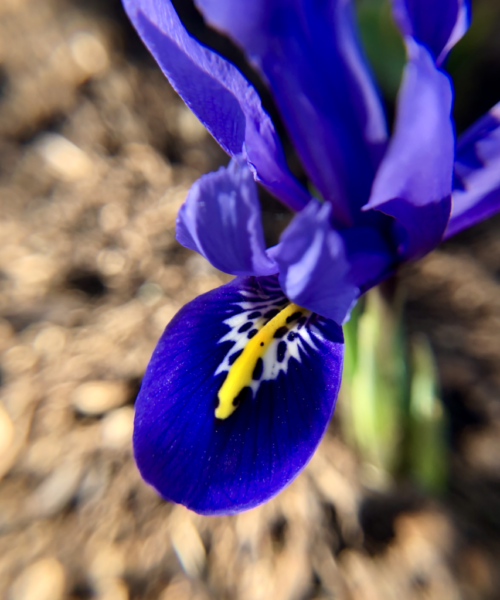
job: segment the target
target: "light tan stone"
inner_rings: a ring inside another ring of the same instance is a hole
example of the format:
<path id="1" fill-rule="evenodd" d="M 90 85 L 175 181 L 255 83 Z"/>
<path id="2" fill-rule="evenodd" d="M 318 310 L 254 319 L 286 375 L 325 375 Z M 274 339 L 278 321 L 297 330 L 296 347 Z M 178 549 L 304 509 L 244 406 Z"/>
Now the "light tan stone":
<path id="1" fill-rule="evenodd" d="M 121 448 L 127 445 L 130 445 L 133 431 L 134 411 L 131 407 L 125 406 L 114 410 L 104 417 L 101 424 L 101 438 L 104 446 L 112 448 Z"/>
<path id="2" fill-rule="evenodd" d="M 71 398 L 72 404 L 77 411 L 88 416 L 97 416 L 103 414 L 124 404 L 127 399 L 127 388 L 124 382 L 116 381 L 89 381 L 81 385 L 74 390 Z"/>
<path id="3" fill-rule="evenodd" d="M 55 558 L 46 558 L 38 561 L 26 568 L 17 579 L 12 586 L 8 595 L 9 600 L 59 600 L 63 598 L 65 583 L 65 574 L 62 565 Z"/>

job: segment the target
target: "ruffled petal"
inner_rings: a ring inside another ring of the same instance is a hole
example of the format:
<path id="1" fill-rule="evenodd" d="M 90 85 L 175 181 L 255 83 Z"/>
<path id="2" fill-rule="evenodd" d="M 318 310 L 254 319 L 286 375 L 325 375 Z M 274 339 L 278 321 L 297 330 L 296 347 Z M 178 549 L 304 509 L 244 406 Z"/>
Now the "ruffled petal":
<path id="1" fill-rule="evenodd" d="M 392 0 L 394 18 L 404 36 L 411 36 L 419 43 L 423 45 L 430 51 L 438 65 L 442 63 L 451 49 L 461 38 L 466 32 L 470 23 L 470 0 Z"/>
<path id="2" fill-rule="evenodd" d="M 179 212 L 176 223 L 176 239 L 183 245 L 200 253 L 214 266 L 224 272 L 235 275 L 270 275 L 278 271 L 276 263 L 266 254 L 257 189 L 249 168 L 242 157 L 232 159 L 228 167 L 203 176 L 193 184 L 184 203 Z"/>
<path id="3" fill-rule="evenodd" d="M 453 193 L 453 205 L 449 224 L 445 234 L 445 239 L 491 216 L 500 210 L 500 102 L 485 115 L 458 139 L 455 167 L 455 183 Z"/>
<path id="4" fill-rule="evenodd" d="M 307 173 L 325 200 L 329 201 L 334 205 L 333 217 L 335 222 L 348 225 L 363 217 L 358 210 L 367 201 L 374 173 L 386 141 L 386 124 L 380 101 L 359 44 L 351 2 L 343 0 L 253 0 L 195 0 L 208 22 L 227 34 L 240 45 L 267 80 L 286 126 Z"/>
<path id="5" fill-rule="evenodd" d="M 378 282 L 380 275 L 386 271 L 391 262 L 392 257 L 381 236 L 374 230 L 368 228 L 345 230 L 347 236 L 334 230 L 330 222 L 331 206 L 327 203 L 311 202 L 302 212 L 298 214 L 284 232 L 278 245 L 270 250 L 280 269 L 280 284 L 286 295 L 296 303 L 340 324 L 344 322 L 362 289 L 366 291 L 372 282 Z"/>
<path id="6" fill-rule="evenodd" d="M 234 66 L 214 52 L 202 46 L 187 33 L 169 0 L 122 0 L 128 16 L 174 88 L 228 154 L 234 156 L 242 152 L 245 144 L 249 163 L 255 170 L 255 178 L 293 210 L 299 210 L 309 201 L 309 195 L 289 172 L 280 142 L 270 118 L 264 111 L 256 91 Z"/>
<path id="7" fill-rule="evenodd" d="M 343 349 L 342 331 L 336 324 L 301 309 L 290 308 L 274 278 L 253 278 L 241 278 L 197 298 L 181 309 L 168 326 L 158 344 L 146 372 L 136 404 L 134 439 L 135 458 L 142 475 L 165 499 L 180 503 L 201 514 L 230 514 L 254 507 L 275 495 L 297 475 L 309 460 L 322 437 L 333 412 L 341 378 Z M 214 415 L 222 385 L 229 380 L 251 341 L 261 339 L 266 321 L 270 329 L 264 353 L 255 360 L 251 376 L 235 400 L 240 403 L 227 418 L 218 419 Z M 270 319 L 282 310 L 294 311 L 278 330 Z"/>
<path id="8" fill-rule="evenodd" d="M 419 258 L 434 248 L 441 240 L 449 219 L 451 204 L 452 175 L 454 154 L 454 136 L 451 118 L 452 93 L 449 80 L 445 74 L 436 68 L 432 57 L 424 47 L 408 40 L 409 57 L 398 98 L 395 131 L 388 149 L 375 179 L 370 200 L 364 210 L 375 209 L 396 218 L 395 234 L 400 258 L 405 260 Z"/>

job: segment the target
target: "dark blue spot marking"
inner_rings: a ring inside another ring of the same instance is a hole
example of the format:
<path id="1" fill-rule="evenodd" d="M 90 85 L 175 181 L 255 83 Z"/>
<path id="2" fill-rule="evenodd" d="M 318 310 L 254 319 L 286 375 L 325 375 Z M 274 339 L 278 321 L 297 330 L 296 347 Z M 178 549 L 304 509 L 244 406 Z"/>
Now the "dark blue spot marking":
<path id="1" fill-rule="evenodd" d="M 273 309 L 264 314 L 264 318 L 269 320 L 273 318 L 277 315 L 278 315 L 280 311 L 277 309 Z"/>
<path id="2" fill-rule="evenodd" d="M 255 319 L 261 316 L 261 312 L 259 311 L 255 311 L 251 313 L 247 316 L 248 320 L 250 320 Z"/>
<path id="3" fill-rule="evenodd" d="M 238 406 L 243 402 L 251 398 L 252 394 L 251 388 L 249 387 L 244 387 L 239 393 L 233 400 L 232 403 L 234 407 Z"/>
<path id="4" fill-rule="evenodd" d="M 282 326 L 276 330 L 273 337 L 278 339 L 283 337 L 287 334 L 288 330 L 289 329 L 285 326 Z"/>
<path id="5" fill-rule="evenodd" d="M 306 323 L 307 319 L 306 317 L 303 317 L 299 319 L 298 324 L 298 329 L 301 329 L 305 323 Z"/>
<path id="6" fill-rule="evenodd" d="M 298 337 L 296 333 L 292 331 L 288 334 L 287 338 L 289 341 L 293 341 L 296 337 Z"/>
<path id="7" fill-rule="evenodd" d="M 242 325 L 238 330 L 238 333 L 243 333 L 247 331 L 253 326 L 253 322 L 249 321 L 248 321 Z"/>
<path id="8" fill-rule="evenodd" d="M 284 359 L 286 354 L 287 346 L 286 342 L 282 340 L 282 341 L 279 342 L 277 350 L 277 358 L 278 362 L 283 362 Z"/>
<path id="9" fill-rule="evenodd" d="M 264 365 L 263 360 L 260 356 L 257 360 L 255 367 L 252 374 L 252 379 L 254 380 L 258 380 L 261 378 L 263 371 L 263 367 Z"/>
<path id="10" fill-rule="evenodd" d="M 298 311 L 287 317 L 286 322 L 288 324 L 298 319 L 302 316 L 302 312 Z"/>
<path id="11" fill-rule="evenodd" d="M 229 365 L 233 365 L 234 363 L 241 354 L 242 354 L 243 350 L 244 349 L 241 349 L 231 355 L 228 360 L 229 364 Z"/>
<path id="12" fill-rule="evenodd" d="M 247 334 L 248 339 L 252 339 L 258 332 L 258 330 L 257 329 L 253 329 Z"/>
<path id="13" fill-rule="evenodd" d="M 287 298 L 283 298 L 275 302 L 273 302 L 273 306 L 274 305 L 278 306 L 286 304 L 289 302 Z"/>

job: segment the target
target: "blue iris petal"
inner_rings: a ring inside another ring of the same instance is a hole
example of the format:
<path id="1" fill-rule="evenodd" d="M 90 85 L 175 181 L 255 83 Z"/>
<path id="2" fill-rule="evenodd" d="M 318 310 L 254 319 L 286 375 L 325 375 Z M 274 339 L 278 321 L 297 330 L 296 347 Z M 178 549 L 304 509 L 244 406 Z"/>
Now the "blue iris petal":
<path id="1" fill-rule="evenodd" d="M 445 239 L 495 214 L 500 208 L 500 102 L 466 131 L 458 140 L 455 167 L 455 188 L 453 192 L 453 206 L 449 224 L 445 234 Z"/>
<path id="2" fill-rule="evenodd" d="M 433 58 L 424 47 L 408 38 L 407 43 L 409 57 L 398 98 L 395 130 L 388 149 L 375 178 L 370 199 L 364 210 L 375 209 L 394 217 L 396 221 L 395 234 L 399 247 L 400 259 L 406 260 L 419 258 L 436 247 L 442 238 L 448 222 L 451 208 L 451 195 L 454 152 L 454 134 L 450 116 L 452 100 L 451 84 L 447 76 L 435 66 Z"/>
<path id="3" fill-rule="evenodd" d="M 313 201 L 301 213 L 297 215 L 282 235 L 280 243 L 271 251 L 280 269 L 280 283 L 284 291 L 294 302 L 326 316 L 341 324 L 359 295 L 359 289 L 348 277 L 350 265 L 345 254 L 345 248 L 342 237 L 330 224 L 331 204 Z"/>
<path id="4" fill-rule="evenodd" d="M 343 0 L 195 0 L 209 23 L 230 36 L 242 48 L 267 81 L 288 131 L 308 175 L 325 200 L 332 202 L 334 222 L 346 226 L 368 217 L 358 211 L 368 199 L 371 183 L 387 139 L 385 118 L 379 97 L 359 43 L 352 2 Z"/>
<path id="5" fill-rule="evenodd" d="M 468 29 L 470 18 L 470 0 L 392 0 L 394 17 L 403 34 L 412 37 L 418 42 L 426 46 L 439 65 L 443 62 L 451 48 L 458 42 Z"/>
<path id="6" fill-rule="evenodd" d="M 222 147 L 231 156 L 239 155 L 246 146 L 248 160 L 255 172 L 255 178 L 292 209 L 299 210 L 308 203 L 309 195 L 288 170 L 280 141 L 269 116 L 263 109 L 257 92 L 235 67 L 216 53 L 201 45 L 186 32 L 169 0 L 123 0 L 124 6 L 132 22 L 174 88 Z"/>
<path id="7" fill-rule="evenodd" d="M 226 420 L 216 419 L 214 415 L 219 389 L 226 378 L 231 356 L 248 340 L 248 332 L 237 333 L 242 323 L 253 319 L 257 327 L 264 319 L 264 313 L 288 305 L 275 278 L 241 278 L 197 298 L 183 308 L 170 323 L 158 344 L 147 370 L 136 404 L 134 443 L 135 456 L 142 475 L 164 498 L 180 503 L 202 514 L 228 514 L 251 508 L 271 498 L 293 479 L 307 463 L 322 437 L 333 412 L 342 372 L 343 340 L 341 328 L 333 322 L 309 313 L 305 320 L 294 315 L 285 332 L 279 331 L 254 374 L 256 378 L 239 399 L 241 403 Z"/>
<path id="8" fill-rule="evenodd" d="M 283 291 L 296 303 L 335 321 L 340 324 L 344 322 L 356 300 L 367 284 L 373 285 L 394 268 L 393 253 L 378 230 L 366 227 L 358 227 L 348 228 L 340 232 L 333 228 L 330 220 L 331 204 L 311 201 L 307 207 L 294 218 L 281 237 L 280 244 L 269 250 L 280 269 L 279 278 Z"/>
<path id="9" fill-rule="evenodd" d="M 398 99 L 394 132 L 389 143 L 382 108 L 358 41 L 351 0 L 194 0 L 209 23 L 234 39 L 267 84 L 306 172 L 325 202 L 314 200 L 289 171 L 277 133 L 254 88 L 232 64 L 188 35 L 169 0 L 122 0 L 130 18 L 174 88 L 232 158 L 229 167 L 201 178 L 191 189 L 177 221 L 177 240 L 205 256 L 215 267 L 238 276 L 235 280 L 190 302 L 174 318 L 161 337 L 146 372 L 136 404 L 134 451 L 141 474 L 163 497 L 204 514 L 230 514 L 251 508 L 273 497 L 299 473 L 314 452 L 332 415 L 340 383 L 343 354 L 342 322 L 358 296 L 393 272 L 399 262 L 424 256 L 446 237 L 500 209 L 500 110 L 498 105 L 458 141 L 455 165 L 451 83 L 439 66 L 469 25 L 470 0 L 392 0 L 394 17 L 406 43 L 408 58 Z M 265 250 L 255 179 L 297 213 L 274 248 Z M 453 180 L 453 210 L 449 223 Z"/>
<path id="10" fill-rule="evenodd" d="M 203 176 L 193 184 L 177 218 L 176 239 L 185 246 L 199 252 L 217 268 L 227 273 L 238 275 L 269 275 L 277 272 L 277 264 L 266 254 L 257 187 L 245 160 L 240 156 L 231 160 L 229 167 Z"/>

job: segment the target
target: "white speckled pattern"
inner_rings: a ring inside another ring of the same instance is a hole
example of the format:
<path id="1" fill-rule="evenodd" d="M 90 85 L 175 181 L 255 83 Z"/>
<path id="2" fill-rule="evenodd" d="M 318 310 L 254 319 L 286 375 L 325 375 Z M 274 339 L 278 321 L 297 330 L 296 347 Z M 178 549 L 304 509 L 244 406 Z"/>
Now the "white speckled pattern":
<path id="1" fill-rule="evenodd" d="M 264 316 L 274 309 L 282 310 L 289 302 L 278 287 L 276 293 L 272 292 L 268 294 L 247 291 L 243 294 L 248 300 L 235 304 L 241 310 L 223 322 L 231 328 L 220 340 L 219 343 L 230 341 L 235 342 L 216 371 L 215 375 L 229 371 L 231 367 L 230 358 L 244 349 L 249 339 L 248 334 L 254 330 L 259 330 L 271 318 Z M 306 346 L 316 351 L 318 349 L 314 342 L 314 336 L 322 337 L 313 323 L 320 317 L 305 310 L 305 316 L 289 324 L 288 333 L 281 338 L 273 340 L 262 356 L 263 366 L 262 374 L 258 380 L 252 380 L 250 387 L 254 395 L 257 391 L 261 381 L 276 379 L 281 371 L 287 372 L 289 362 L 292 357 L 301 363 L 300 348 L 305 352 Z M 249 319 L 249 316 L 258 311 L 260 315 Z M 239 330 L 246 325 L 244 331 Z M 278 355 L 279 351 L 281 355 L 278 361 Z M 278 350 L 281 343 L 281 351 Z"/>

